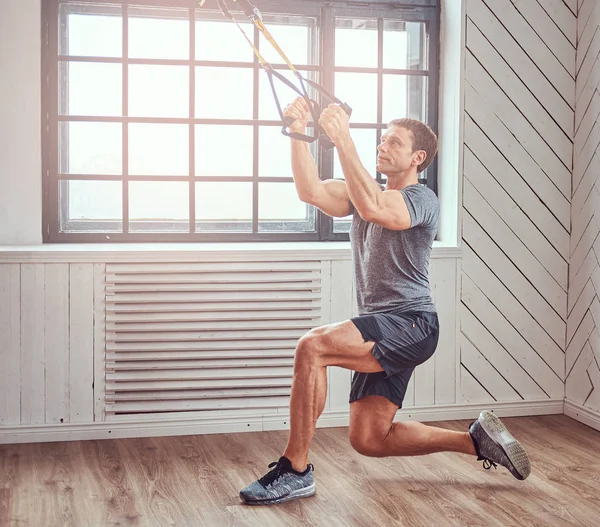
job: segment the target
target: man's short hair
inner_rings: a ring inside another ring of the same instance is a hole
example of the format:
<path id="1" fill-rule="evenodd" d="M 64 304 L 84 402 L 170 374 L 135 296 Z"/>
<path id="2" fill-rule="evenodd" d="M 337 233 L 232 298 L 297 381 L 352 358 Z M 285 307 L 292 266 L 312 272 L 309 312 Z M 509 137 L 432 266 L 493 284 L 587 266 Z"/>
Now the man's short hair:
<path id="1" fill-rule="evenodd" d="M 407 129 L 412 133 L 413 139 L 413 151 L 422 150 L 426 152 L 426 157 L 423 163 L 420 164 L 417 169 L 418 173 L 424 171 L 434 159 L 438 149 L 438 140 L 436 135 L 428 125 L 418 120 L 409 118 L 394 119 L 388 124 L 388 128 L 393 125 Z"/>

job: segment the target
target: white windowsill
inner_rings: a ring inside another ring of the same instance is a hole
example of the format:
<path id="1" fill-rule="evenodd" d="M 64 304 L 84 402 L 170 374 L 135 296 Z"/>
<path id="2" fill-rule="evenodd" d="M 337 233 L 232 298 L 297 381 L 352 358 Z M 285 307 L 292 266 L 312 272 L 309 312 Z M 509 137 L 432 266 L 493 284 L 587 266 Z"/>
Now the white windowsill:
<path id="1" fill-rule="evenodd" d="M 274 242 L 272 243 L 145 243 L 133 244 L 129 243 L 119 244 L 49 244 L 14 246 L 0 246 L 0 263 L 95 263 L 118 262 L 164 262 L 234 260 L 260 260 L 271 259 L 295 260 L 299 259 L 316 260 L 351 260 L 350 242 Z M 447 246 L 435 241 L 431 258 L 459 258 L 463 255 L 461 248 Z"/>

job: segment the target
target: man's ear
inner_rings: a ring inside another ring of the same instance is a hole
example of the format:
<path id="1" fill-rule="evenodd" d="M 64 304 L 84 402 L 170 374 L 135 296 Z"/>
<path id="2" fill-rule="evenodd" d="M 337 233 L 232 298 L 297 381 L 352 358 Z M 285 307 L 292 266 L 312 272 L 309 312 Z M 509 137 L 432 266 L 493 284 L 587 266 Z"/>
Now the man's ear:
<path id="1" fill-rule="evenodd" d="M 422 150 L 420 150 L 415 152 L 415 155 L 413 159 L 416 165 L 418 166 L 422 164 L 425 160 L 427 156 L 426 151 Z"/>

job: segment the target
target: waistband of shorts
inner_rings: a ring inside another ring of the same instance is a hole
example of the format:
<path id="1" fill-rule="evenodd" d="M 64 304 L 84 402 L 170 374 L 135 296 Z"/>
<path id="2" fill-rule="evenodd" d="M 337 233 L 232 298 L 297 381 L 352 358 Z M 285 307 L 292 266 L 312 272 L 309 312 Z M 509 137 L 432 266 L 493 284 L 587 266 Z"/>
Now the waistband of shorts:
<path id="1" fill-rule="evenodd" d="M 382 314 L 386 315 L 407 316 L 419 317 L 429 319 L 438 320 L 438 315 L 437 311 L 425 311 L 427 310 L 419 311 L 407 311 L 393 310 L 391 311 L 378 312 L 366 313 L 362 313 L 365 315 L 373 315 Z"/>

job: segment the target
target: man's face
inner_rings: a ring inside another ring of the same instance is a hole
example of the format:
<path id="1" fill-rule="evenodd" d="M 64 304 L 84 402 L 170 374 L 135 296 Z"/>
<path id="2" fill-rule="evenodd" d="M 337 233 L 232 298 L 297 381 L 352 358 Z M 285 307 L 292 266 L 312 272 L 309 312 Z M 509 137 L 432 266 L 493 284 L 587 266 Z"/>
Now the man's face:
<path id="1" fill-rule="evenodd" d="M 424 160 L 424 151 L 417 151 L 413 152 L 413 137 L 411 132 L 405 128 L 393 125 L 384 132 L 378 147 L 377 169 L 381 174 L 389 175 L 392 173 L 401 173 L 407 171 L 413 166 L 417 166 Z"/>

